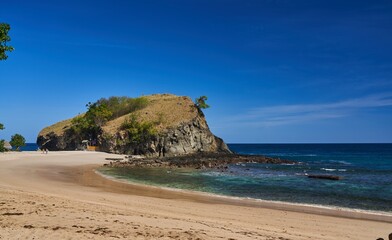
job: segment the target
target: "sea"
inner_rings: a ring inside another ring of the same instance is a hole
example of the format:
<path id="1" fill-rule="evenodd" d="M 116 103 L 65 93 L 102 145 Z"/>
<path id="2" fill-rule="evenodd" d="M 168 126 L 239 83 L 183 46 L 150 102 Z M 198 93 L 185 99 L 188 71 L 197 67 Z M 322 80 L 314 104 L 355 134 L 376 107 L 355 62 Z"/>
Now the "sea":
<path id="1" fill-rule="evenodd" d="M 37 151 L 39 147 L 38 146 L 36 143 L 25 143 L 27 144 L 19 149 L 22 151 Z"/>
<path id="2" fill-rule="evenodd" d="M 363 210 L 378 211 L 392 213 L 392 144 L 228 144 L 229 148 L 234 152 L 241 154 L 260 155 L 295 161 L 295 164 L 263 164 L 253 163 L 233 164 L 228 166 L 228 170 L 223 172 L 213 169 L 202 170 L 186 169 L 146 168 L 104 168 L 98 169 L 102 174 L 129 182 L 171 188 L 197 191 L 226 196 L 303 204 L 320 205 L 327 207 L 347 208 Z M 308 174 L 323 175 L 333 175 L 342 177 L 342 180 L 336 181 L 307 178 Z M 27 143 L 20 151 L 37 151 L 38 147 L 36 143 Z"/>
<path id="3" fill-rule="evenodd" d="M 142 168 L 102 168 L 98 170 L 103 174 L 115 178 L 131 182 L 178 189 L 182 189 L 235 197 L 285 202 L 300 204 L 314 205 L 337 208 L 344 208 L 392 213 L 392 144 L 228 144 L 229 148 L 236 153 L 267 156 L 295 161 L 295 164 L 267 164 L 249 163 L 229 165 L 228 170 L 223 172 L 213 169 L 204 170 L 184 169 Z M 342 180 L 337 181 L 307 178 L 308 174 L 336 175 L 342 177 Z"/>

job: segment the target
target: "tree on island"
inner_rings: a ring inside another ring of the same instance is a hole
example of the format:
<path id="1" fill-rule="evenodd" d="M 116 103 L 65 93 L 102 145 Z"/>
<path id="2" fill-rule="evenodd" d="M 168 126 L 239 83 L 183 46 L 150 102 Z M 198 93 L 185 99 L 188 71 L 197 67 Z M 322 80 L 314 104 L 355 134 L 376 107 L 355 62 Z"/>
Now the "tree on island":
<path id="1" fill-rule="evenodd" d="M 0 130 L 4 130 L 4 126 L 1 122 L 0 125 Z"/>
<path id="2" fill-rule="evenodd" d="M 24 137 L 23 136 L 19 134 L 16 134 L 12 136 L 11 139 L 10 143 L 12 147 L 14 147 L 18 152 L 20 148 L 20 147 L 25 146 L 25 142 L 26 142 Z"/>
<path id="3" fill-rule="evenodd" d="M 102 104 L 94 103 L 89 102 L 86 106 L 88 110 L 85 114 L 80 115 L 72 120 L 72 128 L 74 135 L 78 137 L 80 141 L 81 140 L 91 139 L 92 140 L 96 140 L 98 136 L 102 131 L 101 127 L 109 120 L 112 115 L 112 113 L 108 108 L 106 104 Z"/>
<path id="4" fill-rule="evenodd" d="M 206 103 L 207 99 L 208 101 L 208 97 L 206 96 L 202 96 L 198 98 L 196 98 L 195 102 L 196 106 L 200 109 L 205 109 L 211 107 L 207 104 Z"/>
<path id="5" fill-rule="evenodd" d="M 94 125 L 100 128 L 101 127 L 110 119 L 113 114 L 109 109 L 106 104 L 102 104 L 94 103 L 89 102 L 86 106 L 88 109 L 88 110 L 85 115 L 85 117 L 91 121 Z"/>
<path id="6" fill-rule="evenodd" d="M 197 108 L 198 112 L 200 116 L 204 116 L 204 114 L 202 110 L 202 109 L 206 109 L 210 107 L 206 102 L 208 99 L 208 97 L 206 96 L 202 96 L 198 98 L 197 97 L 195 101 L 195 105 Z"/>
<path id="7" fill-rule="evenodd" d="M 5 23 L 0 23 L 0 60 L 5 60 L 9 57 L 6 54 L 7 51 L 11 52 L 15 49 L 11 46 L 8 46 L 7 44 L 11 39 L 8 35 L 9 30 L 11 29 L 9 24 Z"/>

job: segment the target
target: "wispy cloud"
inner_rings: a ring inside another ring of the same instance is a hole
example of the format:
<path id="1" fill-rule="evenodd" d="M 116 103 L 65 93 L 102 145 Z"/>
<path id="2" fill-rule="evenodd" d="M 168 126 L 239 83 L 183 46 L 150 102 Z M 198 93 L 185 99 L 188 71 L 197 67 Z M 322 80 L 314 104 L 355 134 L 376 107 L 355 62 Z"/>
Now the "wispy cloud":
<path id="1" fill-rule="evenodd" d="M 328 119 L 340 118 L 348 116 L 361 109 L 368 108 L 375 108 L 379 107 L 392 106 L 392 93 L 386 93 L 384 94 L 372 95 L 365 97 L 327 103 L 313 104 L 303 104 L 281 105 L 277 106 L 256 108 L 249 111 L 244 115 L 233 117 L 230 121 L 253 126 L 272 126 L 292 124 Z"/>

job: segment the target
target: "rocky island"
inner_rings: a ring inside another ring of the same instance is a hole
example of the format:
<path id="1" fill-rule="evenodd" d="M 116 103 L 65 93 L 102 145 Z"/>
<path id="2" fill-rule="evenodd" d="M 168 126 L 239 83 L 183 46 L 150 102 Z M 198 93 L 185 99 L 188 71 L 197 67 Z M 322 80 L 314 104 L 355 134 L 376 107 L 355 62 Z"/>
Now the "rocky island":
<path id="1" fill-rule="evenodd" d="M 224 168 L 227 164 L 240 163 L 292 163 L 288 161 L 260 156 L 252 156 L 240 155 L 232 153 L 222 139 L 214 135 L 210 130 L 201 108 L 188 97 L 165 94 L 157 94 L 138 98 L 114 97 L 107 99 L 101 99 L 94 103 L 87 104 L 87 112 L 45 128 L 39 134 L 37 141 L 39 147 L 53 151 L 83 149 L 83 144 L 93 145 L 95 150 L 111 153 L 130 155 L 140 155 L 142 158 L 111 162 L 109 166 L 126 167 L 143 166 L 164 167 L 219 168 Z"/>
<path id="2" fill-rule="evenodd" d="M 38 134 L 37 143 L 40 147 L 53 151 L 82 149 L 83 141 L 89 141 L 100 151 L 121 154 L 142 155 L 150 157 L 188 155 L 203 152 L 230 153 L 229 147 L 222 140 L 211 133 L 203 113 L 189 97 L 177 96 L 169 94 L 157 94 L 138 98 L 114 97 L 107 99 L 102 99 L 95 103 L 88 105 L 89 110 L 85 113 L 45 128 Z M 93 126 L 83 126 L 89 121 L 93 121 Z M 84 118 L 88 115 L 92 116 L 92 120 Z M 109 110 L 109 114 L 104 112 Z"/>

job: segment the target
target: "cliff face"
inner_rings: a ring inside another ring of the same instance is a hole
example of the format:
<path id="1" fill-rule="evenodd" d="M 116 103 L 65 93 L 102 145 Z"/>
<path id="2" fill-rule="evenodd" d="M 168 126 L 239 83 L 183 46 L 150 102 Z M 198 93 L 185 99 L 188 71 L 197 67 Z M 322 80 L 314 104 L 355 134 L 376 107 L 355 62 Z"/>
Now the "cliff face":
<path id="1" fill-rule="evenodd" d="M 136 143 L 129 140 L 131 137 L 129 132 L 122 130 L 121 125 L 131 116 L 125 115 L 108 122 L 102 128 L 102 133 L 98 136 L 97 145 L 101 151 L 124 154 L 139 154 L 153 157 L 158 156 L 177 156 L 197 153 L 200 152 L 219 152 L 230 153 L 230 151 L 225 143 L 219 138 L 212 134 L 203 115 L 198 110 L 190 98 L 165 94 L 147 96 L 149 103 L 146 107 L 131 114 L 137 114 L 139 122 L 154 122 L 155 134 L 152 136 Z M 50 150 L 74 150 L 81 147 L 81 141 L 73 135 L 71 130 L 72 118 L 55 124 L 42 130 L 37 139 L 37 144 L 41 147 L 47 148 Z"/>

